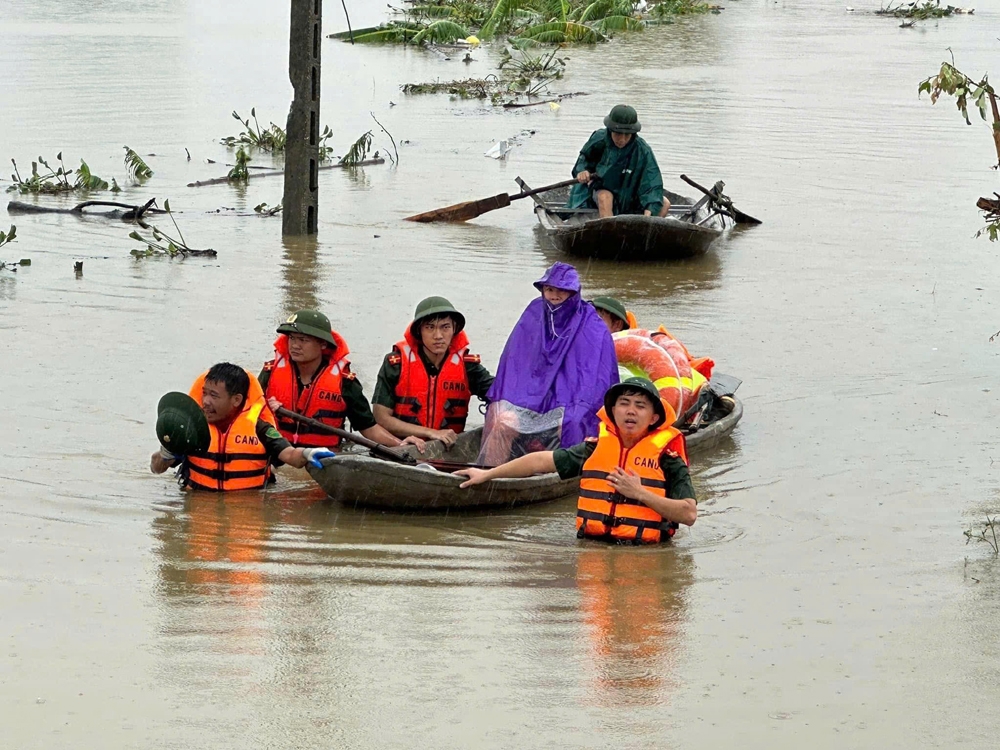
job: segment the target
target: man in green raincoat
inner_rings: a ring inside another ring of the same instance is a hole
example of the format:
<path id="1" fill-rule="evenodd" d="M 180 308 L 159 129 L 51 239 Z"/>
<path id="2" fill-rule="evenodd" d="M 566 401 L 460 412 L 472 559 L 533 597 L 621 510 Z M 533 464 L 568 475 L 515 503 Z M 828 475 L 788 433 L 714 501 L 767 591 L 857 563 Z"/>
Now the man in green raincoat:
<path id="1" fill-rule="evenodd" d="M 663 194 L 662 177 L 652 149 L 638 134 L 641 128 L 635 109 L 627 105 L 616 105 L 604 120 L 605 128 L 595 131 L 581 150 L 572 172 L 577 181 L 570 193 L 568 204 L 570 208 L 597 207 L 601 219 L 621 214 L 643 214 L 647 216 L 667 216 L 670 204 Z"/>

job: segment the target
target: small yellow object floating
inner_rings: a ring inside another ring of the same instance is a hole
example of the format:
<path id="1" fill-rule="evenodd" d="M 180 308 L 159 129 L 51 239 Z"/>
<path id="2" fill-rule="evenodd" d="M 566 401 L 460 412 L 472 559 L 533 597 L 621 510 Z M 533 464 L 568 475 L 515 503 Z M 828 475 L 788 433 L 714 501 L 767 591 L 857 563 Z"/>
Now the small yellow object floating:
<path id="1" fill-rule="evenodd" d="M 473 35 L 468 37 L 463 41 L 473 46 L 477 46 L 480 45 L 480 40 L 476 36 Z"/>
<path id="2" fill-rule="evenodd" d="M 556 110 L 560 109 L 560 105 L 558 103 L 554 102 L 549 102 L 549 106 L 552 111 L 556 111 Z"/>

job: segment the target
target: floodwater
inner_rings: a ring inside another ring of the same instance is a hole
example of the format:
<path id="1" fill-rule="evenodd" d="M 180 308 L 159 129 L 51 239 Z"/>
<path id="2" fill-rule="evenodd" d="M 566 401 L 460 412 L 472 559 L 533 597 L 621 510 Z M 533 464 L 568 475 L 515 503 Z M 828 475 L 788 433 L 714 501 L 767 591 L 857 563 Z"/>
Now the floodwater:
<path id="1" fill-rule="evenodd" d="M 124 183 L 123 143 L 147 155 L 155 177 L 122 193 L 124 200 L 169 199 L 188 244 L 218 249 L 217 260 L 132 259 L 127 226 L 66 216 L 16 217 L 19 239 L 0 259 L 31 257 L 32 267 L 0 274 L 0 741 L 3 748 L 656 747 L 833 748 L 996 747 L 1000 690 L 999 569 L 986 544 L 967 545 L 962 531 L 998 509 L 996 392 L 998 248 L 979 238 L 975 198 L 996 188 L 987 126 L 965 127 L 950 102 L 918 100 L 915 88 L 953 51 L 962 70 L 984 72 L 997 61 L 998 8 L 908 29 L 831 1 L 730 2 L 721 15 L 689 19 L 591 49 L 573 49 L 561 90 L 591 95 L 511 113 L 444 97 L 403 97 L 400 83 L 488 74 L 496 56 L 480 49 L 470 65 L 417 50 L 324 44 L 323 115 L 340 153 L 369 127 L 382 154 L 393 149 L 369 116 L 372 111 L 399 142 L 399 164 L 322 173 L 319 241 L 282 243 L 279 220 L 230 215 L 281 200 L 280 179 L 188 189 L 186 182 L 225 174 L 228 153 L 216 140 L 238 130 L 230 110 L 283 122 L 288 107 L 286 3 L 5 0 L 0 6 L 0 153 L 26 171 L 36 156 L 86 159 L 95 173 Z M 194 497 L 147 471 L 157 399 L 220 359 L 257 367 L 268 355 L 275 324 L 297 307 L 320 306 L 351 344 L 354 366 L 370 392 L 381 357 L 401 333 L 420 297 L 444 293 L 466 313 L 474 346 L 492 367 L 539 274 L 560 255 L 545 247 L 524 201 L 465 226 L 411 225 L 402 216 L 469 198 L 565 178 L 578 148 L 620 100 L 635 104 L 671 188 L 683 171 L 707 183 L 724 178 L 738 205 L 765 224 L 732 234 L 703 259 L 672 265 L 580 264 L 587 294 L 620 295 L 649 326 L 663 323 L 723 371 L 742 377 L 746 416 L 731 440 L 692 466 L 703 515 L 666 550 L 613 549 L 574 540 L 572 502 L 486 515 L 402 516 L 332 507 L 309 485 L 284 482 L 264 496 Z M 525 133 L 504 164 L 481 155 L 497 140 Z M 356 27 L 380 20 L 381 4 L 352 8 Z M 344 28 L 340 4 L 327 3 L 326 31 Z"/>

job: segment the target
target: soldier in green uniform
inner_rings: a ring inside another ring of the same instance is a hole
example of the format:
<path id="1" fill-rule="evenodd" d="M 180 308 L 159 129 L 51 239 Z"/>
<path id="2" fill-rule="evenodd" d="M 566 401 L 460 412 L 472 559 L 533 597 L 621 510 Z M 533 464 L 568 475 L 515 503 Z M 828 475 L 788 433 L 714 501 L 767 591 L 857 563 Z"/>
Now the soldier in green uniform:
<path id="1" fill-rule="evenodd" d="M 341 335 L 333 330 L 329 318 L 318 310 L 299 310 L 276 329 L 275 358 L 266 362 L 258 378 L 270 408 L 276 412 L 281 407 L 344 430 L 346 419 L 351 428 L 370 440 L 392 447 L 412 443 L 423 451 L 423 441 L 416 437 L 400 440 L 377 424 L 360 382 L 350 367 L 348 345 Z M 336 448 L 340 442 L 338 437 L 314 429 L 278 414 L 277 427 L 284 437 L 296 446 Z"/>
<path id="2" fill-rule="evenodd" d="M 604 120 L 605 128 L 595 131 L 581 150 L 572 172 L 577 181 L 570 193 L 568 204 L 569 208 L 596 207 L 601 218 L 622 214 L 642 214 L 648 216 L 666 216 L 670 205 L 663 193 L 662 177 L 652 149 L 638 134 L 641 128 L 635 109 L 627 105 L 616 105 Z"/>
<path id="3" fill-rule="evenodd" d="M 380 425 L 399 438 L 414 437 L 440 440 L 450 447 L 464 429 L 471 395 L 484 400 L 495 377 L 481 364 L 479 355 L 469 354 L 469 341 L 464 331 L 465 318 L 446 298 L 434 296 L 424 299 L 417 305 L 412 323 L 408 327 L 403 338 L 386 357 L 380 370 L 372 399 L 374 416 Z"/>

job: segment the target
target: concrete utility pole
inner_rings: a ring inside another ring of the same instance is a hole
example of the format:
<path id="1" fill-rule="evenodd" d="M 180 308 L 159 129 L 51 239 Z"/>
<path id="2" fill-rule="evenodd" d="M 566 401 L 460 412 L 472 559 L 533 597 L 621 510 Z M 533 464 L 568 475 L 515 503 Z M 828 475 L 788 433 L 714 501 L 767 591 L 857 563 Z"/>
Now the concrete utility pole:
<path id="1" fill-rule="evenodd" d="M 318 172 L 319 162 L 318 141 L 320 129 L 320 83 L 322 28 L 322 0 L 291 0 L 289 75 L 294 91 L 294 96 L 286 124 L 287 137 L 285 157 L 282 236 L 314 235 L 317 231 L 318 203 Z"/>

